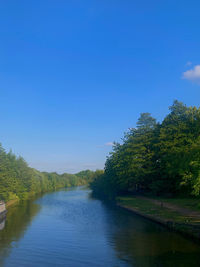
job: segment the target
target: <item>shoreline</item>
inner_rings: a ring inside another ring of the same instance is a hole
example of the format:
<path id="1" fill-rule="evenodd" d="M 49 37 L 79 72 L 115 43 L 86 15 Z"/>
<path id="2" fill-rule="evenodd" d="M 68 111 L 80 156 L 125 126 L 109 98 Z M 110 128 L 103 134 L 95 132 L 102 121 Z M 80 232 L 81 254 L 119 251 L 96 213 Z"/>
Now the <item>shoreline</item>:
<path id="1" fill-rule="evenodd" d="M 171 218 L 167 216 L 160 216 L 159 213 L 150 214 L 150 212 L 145 211 L 140 208 L 136 205 L 136 207 L 131 207 L 130 205 L 126 205 L 117 201 L 116 204 L 118 207 L 124 209 L 128 211 L 144 218 L 151 221 L 161 225 L 184 236 L 198 242 L 200 242 L 200 224 L 197 224 L 186 222 L 174 220 L 173 217 Z"/>
<path id="2" fill-rule="evenodd" d="M 166 207 L 162 208 L 163 211 L 164 209 L 164 213 L 160 217 L 159 211 L 160 207 L 158 205 L 156 212 L 153 213 L 155 214 L 150 214 L 151 208 L 149 208 L 145 211 L 142 207 L 137 204 L 139 203 L 134 203 L 134 208 L 131 203 L 131 205 L 123 204 L 123 201 L 119 200 L 115 202 L 116 206 L 127 211 L 135 214 L 153 222 L 161 225 L 171 230 L 181 234 L 186 237 L 190 238 L 196 241 L 200 242 L 200 224 L 189 223 L 189 222 L 178 221 L 172 216 L 168 216 L 172 214 L 166 214 L 165 211 Z M 19 204 L 20 200 L 18 199 L 14 199 L 16 200 L 11 200 L 7 202 L 6 203 L 6 211 L 0 214 L 0 220 L 5 217 L 7 212 L 9 208 L 15 205 Z M 136 200 L 138 198 L 132 198 L 132 200 Z M 146 199 L 146 201 L 150 202 L 150 200 Z"/>
<path id="3" fill-rule="evenodd" d="M 51 190 L 34 194 L 35 195 L 30 194 L 26 199 L 19 199 L 19 198 L 7 201 L 6 203 L 5 201 L 6 206 L 6 210 L 7 210 L 11 207 L 18 204 L 22 201 L 32 200 L 37 198 L 45 194 L 59 191 L 65 189 L 67 189 L 75 187 L 84 186 L 89 186 L 86 184 L 82 185 L 80 185 L 74 186 L 64 187 L 58 188 L 54 190 Z"/>

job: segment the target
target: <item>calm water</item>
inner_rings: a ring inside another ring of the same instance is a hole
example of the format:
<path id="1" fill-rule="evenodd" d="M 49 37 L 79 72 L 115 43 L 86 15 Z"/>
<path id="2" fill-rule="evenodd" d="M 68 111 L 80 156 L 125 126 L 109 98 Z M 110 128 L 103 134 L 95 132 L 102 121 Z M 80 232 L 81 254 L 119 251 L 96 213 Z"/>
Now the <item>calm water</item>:
<path id="1" fill-rule="evenodd" d="M 156 224 L 123 210 L 105 205 L 101 201 L 93 199 L 89 196 L 89 191 L 82 188 L 77 188 L 66 190 L 47 194 L 40 198 L 34 201 L 28 201 L 18 206 L 10 208 L 7 218 L 5 222 L 0 223 L 0 266 L 34 267 L 47 266 L 57 266 L 76 267 L 89 266 L 93 267 L 98 266 L 106 267 L 129 266 L 170 266 L 168 267 L 179 266 L 200 266 L 200 246 Z"/>

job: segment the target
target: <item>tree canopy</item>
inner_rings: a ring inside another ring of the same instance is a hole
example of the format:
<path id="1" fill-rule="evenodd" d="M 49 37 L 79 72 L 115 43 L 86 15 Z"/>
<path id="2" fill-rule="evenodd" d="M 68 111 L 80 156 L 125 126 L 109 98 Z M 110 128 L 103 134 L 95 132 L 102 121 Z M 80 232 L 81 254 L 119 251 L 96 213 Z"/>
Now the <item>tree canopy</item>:
<path id="1" fill-rule="evenodd" d="M 142 113 L 138 120 L 136 128 L 132 128 L 124 135 L 122 144 L 114 143 L 113 149 L 106 161 L 104 173 L 97 175 L 91 185 L 92 190 L 95 194 L 110 197 L 114 197 L 117 195 L 130 192 L 135 193 L 143 193 L 155 195 L 175 196 L 178 195 L 200 195 L 200 108 L 192 107 L 188 107 L 181 102 L 176 100 L 170 108 L 170 112 L 161 123 L 156 122 L 156 119 L 152 117 L 150 113 Z"/>
<path id="2" fill-rule="evenodd" d="M 36 194 L 54 190 L 61 188 L 66 187 L 81 185 L 88 183 L 88 178 L 86 172 L 85 176 L 69 174 L 68 173 L 60 174 L 55 173 L 57 172 L 50 173 L 44 172 L 40 172 L 37 170 L 29 167 L 28 165 L 22 157 L 16 157 L 11 151 L 7 153 L 0 144 L 0 200 L 2 199 L 6 201 L 17 199 L 26 199 Z"/>

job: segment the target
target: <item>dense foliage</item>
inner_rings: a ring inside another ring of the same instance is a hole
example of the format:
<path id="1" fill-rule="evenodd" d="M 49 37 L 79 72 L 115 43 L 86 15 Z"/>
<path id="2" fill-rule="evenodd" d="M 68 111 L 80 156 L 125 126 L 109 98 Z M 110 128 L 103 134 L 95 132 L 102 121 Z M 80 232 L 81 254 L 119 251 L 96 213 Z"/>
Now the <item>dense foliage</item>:
<path id="1" fill-rule="evenodd" d="M 137 127 L 131 129 L 124 135 L 123 144 L 115 143 L 113 147 L 113 151 L 107 159 L 104 173 L 97 174 L 93 182 L 91 182 L 91 188 L 95 194 L 110 197 L 114 197 L 120 194 L 130 192 L 157 195 L 173 196 L 180 195 L 200 195 L 200 108 L 185 106 L 182 102 L 174 101 L 173 105 L 169 108 L 170 112 L 164 119 L 162 123 L 157 123 L 150 113 L 142 113 L 137 123 Z"/>
<path id="2" fill-rule="evenodd" d="M 82 170 L 84 171 L 80 171 L 80 172 L 75 174 L 78 178 L 85 182 L 85 184 L 87 184 L 93 181 L 94 177 L 96 177 L 96 173 L 98 173 L 98 171 L 95 172 L 90 170 Z"/>
<path id="3" fill-rule="evenodd" d="M 54 172 L 55 173 L 40 172 L 32 168 L 30 168 L 22 157 L 17 157 L 11 152 L 7 153 L 0 144 L 0 200 L 2 199 L 6 201 L 17 199 L 26 199 L 36 194 L 54 190 L 60 188 L 81 185 L 88 183 L 85 178 L 70 174 L 65 173 L 60 175 Z"/>

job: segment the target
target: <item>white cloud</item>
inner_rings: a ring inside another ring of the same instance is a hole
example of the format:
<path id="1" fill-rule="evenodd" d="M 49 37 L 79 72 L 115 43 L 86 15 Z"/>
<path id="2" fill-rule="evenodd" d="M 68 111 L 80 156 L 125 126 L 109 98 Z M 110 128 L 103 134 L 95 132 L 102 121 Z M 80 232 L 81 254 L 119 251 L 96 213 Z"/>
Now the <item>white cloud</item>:
<path id="1" fill-rule="evenodd" d="M 191 81 L 196 82 L 200 84 L 200 65 L 195 65 L 193 69 L 188 70 L 183 73 L 183 79 L 186 79 Z"/>
<path id="2" fill-rule="evenodd" d="M 113 146 L 115 144 L 112 142 L 109 142 L 105 143 L 105 146 Z"/>

